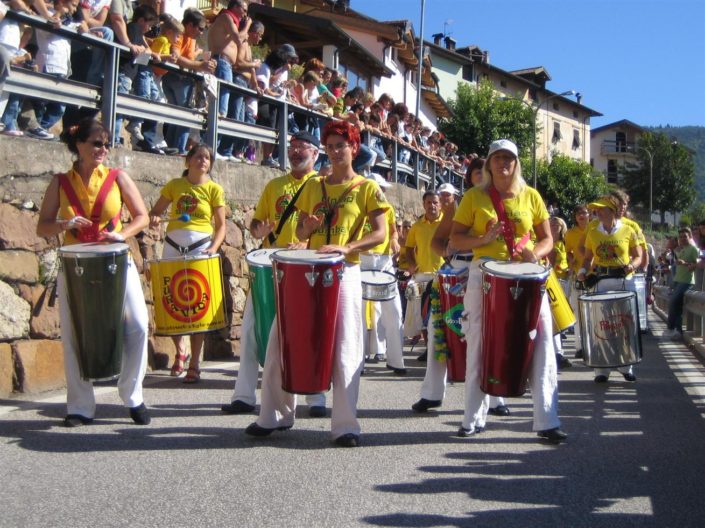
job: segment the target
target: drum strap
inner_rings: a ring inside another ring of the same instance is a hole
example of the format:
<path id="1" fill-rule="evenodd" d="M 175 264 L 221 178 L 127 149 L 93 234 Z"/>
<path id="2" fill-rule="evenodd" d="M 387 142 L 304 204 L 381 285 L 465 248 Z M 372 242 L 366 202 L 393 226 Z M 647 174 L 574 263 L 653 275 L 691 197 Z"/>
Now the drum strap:
<path id="1" fill-rule="evenodd" d="M 99 239 L 100 227 L 100 219 L 107 196 L 116 180 L 120 169 L 111 169 L 100 188 L 91 211 L 90 216 L 86 214 L 76 193 L 68 178 L 67 174 L 58 174 L 60 185 L 76 215 L 82 216 L 91 220 L 92 224 L 91 228 L 82 230 L 76 229 L 70 230 L 76 239 L 82 242 L 93 242 Z M 120 209 L 117 213 L 106 225 L 103 230 L 110 232 L 114 230 L 120 218 Z"/>
<path id="2" fill-rule="evenodd" d="M 282 215 L 275 231 L 268 234 L 268 238 L 270 245 L 274 245 L 283 227 L 293 212 L 296 202 L 300 195 L 308 180 L 299 187 L 299 188 L 285 209 Z"/>
<path id="3" fill-rule="evenodd" d="M 353 181 L 338 199 L 334 205 L 331 204 L 326 191 L 325 186 L 324 178 L 320 179 L 323 198 L 326 209 L 324 220 L 326 228 L 326 244 L 330 244 L 332 221 L 335 215 L 335 211 L 344 203 L 344 200 L 351 191 L 366 181 L 365 178 L 360 177 L 357 181 Z"/>
<path id="4" fill-rule="evenodd" d="M 489 188 L 489 194 L 495 210 L 499 219 L 502 223 L 502 233 L 510 256 L 514 257 L 521 253 L 526 244 L 529 240 L 530 236 L 530 232 L 525 233 L 519 242 L 515 244 L 515 229 L 514 222 L 508 218 L 504 204 L 495 186 L 491 185 Z"/>
<path id="5" fill-rule="evenodd" d="M 209 236 L 199 240 L 188 246 L 182 246 L 178 244 L 172 239 L 168 235 L 165 237 L 165 241 L 182 255 L 186 255 L 195 249 L 196 249 L 211 241 L 211 237 Z"/>

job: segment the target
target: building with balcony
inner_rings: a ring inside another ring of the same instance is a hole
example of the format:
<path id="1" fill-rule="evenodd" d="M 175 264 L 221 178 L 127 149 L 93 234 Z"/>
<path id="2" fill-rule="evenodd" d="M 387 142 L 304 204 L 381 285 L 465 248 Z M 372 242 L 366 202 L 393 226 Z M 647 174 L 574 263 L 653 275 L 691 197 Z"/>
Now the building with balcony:
<path id="1" fill-rule="evenodd" d="M 642 127 L 625 119 L 593 129 L 591 133 L 591 147 L 590 162 L 593 167 L 604 174 L 608 183 L 619 184 L 619 174 L 626 163 L 637 163 L 636 148 L 639 138 L 644 131 Z"/>

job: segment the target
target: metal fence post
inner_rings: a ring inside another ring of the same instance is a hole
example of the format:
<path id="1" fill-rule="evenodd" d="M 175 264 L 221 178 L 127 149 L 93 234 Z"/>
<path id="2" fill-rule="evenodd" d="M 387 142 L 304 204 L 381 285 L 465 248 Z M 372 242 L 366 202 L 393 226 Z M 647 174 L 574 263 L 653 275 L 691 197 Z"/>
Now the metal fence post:
<path id="1" fill-rule="evenodd" d="M 279 108 L 278 123 L 278 141 L 277 152 L 279 165 L 284 171 L 288 170 L 287 146 L 288 138 L 288 106 L 285 100 Z"/>

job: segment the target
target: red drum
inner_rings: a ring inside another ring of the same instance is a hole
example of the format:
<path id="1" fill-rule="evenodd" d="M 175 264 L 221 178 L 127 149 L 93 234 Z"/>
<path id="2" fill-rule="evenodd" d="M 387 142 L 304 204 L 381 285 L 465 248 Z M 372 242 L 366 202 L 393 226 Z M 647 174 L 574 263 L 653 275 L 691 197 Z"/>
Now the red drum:
<path id="1" fill-rule="evenodd" d="M 518 262 L 488 261 L 480 265 L 483 275 L 482 337 L 481 348 L 482 357 L 481 378 L 481 388 L 485 393 L 496 396 L 513 397 L 525 394 L 528 375 L 532 360 L 542 298 L 545 292 L 545 284 L 549 270 L 538 264 Z"/>
<path id="2" fill-rule="evenodd" d="M 448 350 L 447 369 L 447 376 L 449 382 L 464 382 L 466 370 L 466 341 L 461 326 L 462 314 L 464 310 L 463 300 L 468 278 L 468 268 L 444 268 L 438 271 L 439 291 L 442 318 L 445 324 L 444 333 Z"/>
<path id="3" fill-rule="evenodd" d="M 279 250 L 272 254 L 273 270 L 276 283 L 275 294 L 278 331 L 281 350 L 282 390 L 297 394 L 312 394 L 329 390 L 331 385 L 340 282 L 344 266 L 342 253 L 318 253 L 313 250 Z"/>

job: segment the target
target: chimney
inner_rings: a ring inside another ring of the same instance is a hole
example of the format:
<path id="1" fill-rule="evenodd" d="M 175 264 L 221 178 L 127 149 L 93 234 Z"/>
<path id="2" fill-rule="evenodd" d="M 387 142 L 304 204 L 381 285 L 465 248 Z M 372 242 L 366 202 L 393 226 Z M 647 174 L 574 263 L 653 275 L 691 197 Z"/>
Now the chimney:
<path id="1" fill-rule="evenodd" d="M 456 46 L 456 41 L 449 36 L 445 36 L 443 40 L 444 40 L 446 49 L 453 51 L 455 50 Z"/>
<path id="2" fill-rule="evenodd" d="M 441 41 L 443 38 L 443 33 L 432 34 L 434 45 L 440 46 L 441 45 Z"/>
<path id="3" fill-rule="evenodd" d="M 482 54 L 482 63 L 485 64 L 489 64 L 490 62 L 489 53 L 488 51 L 484 51 Z"/>

